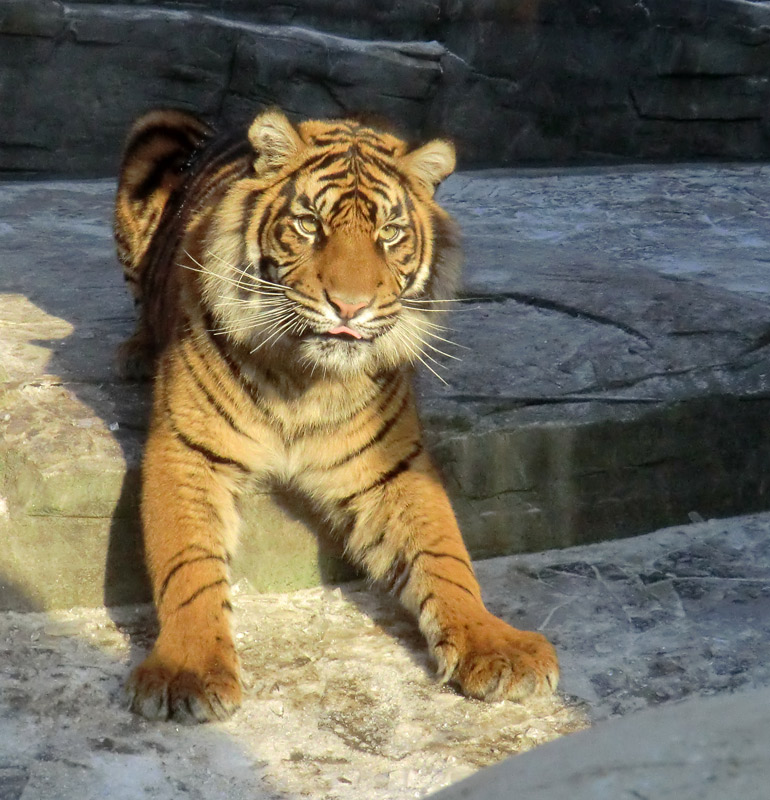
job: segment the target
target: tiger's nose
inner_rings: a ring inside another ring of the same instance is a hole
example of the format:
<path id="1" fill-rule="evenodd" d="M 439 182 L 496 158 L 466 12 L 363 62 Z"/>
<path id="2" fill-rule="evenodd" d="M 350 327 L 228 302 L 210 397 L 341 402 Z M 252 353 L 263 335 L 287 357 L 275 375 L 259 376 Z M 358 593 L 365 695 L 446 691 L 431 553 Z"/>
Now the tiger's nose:
<path id="1" fill-rule="evenodd" d="M 366 308 L 369 304 L 369 302 L 348 303 L 340 298 L 326 294 L 330 303 L 334 306 L 342 320 L 345 321 L 351 320 L 361 309 Z"/>

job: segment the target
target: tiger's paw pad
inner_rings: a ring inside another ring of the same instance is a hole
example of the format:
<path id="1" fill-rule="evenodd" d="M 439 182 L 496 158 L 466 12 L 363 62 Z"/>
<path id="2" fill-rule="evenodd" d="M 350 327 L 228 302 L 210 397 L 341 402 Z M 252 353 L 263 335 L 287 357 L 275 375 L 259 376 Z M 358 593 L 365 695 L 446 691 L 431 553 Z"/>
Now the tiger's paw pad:
<path id="1" fill-rule="evenodd" d="M 235 674 L 224 667 L 206 670 L 203 674 L 190 670 L 172 670 L 154 660 L 152 656 L 134 670 L 126 686 L 129 708 L 136 713 L 150 720 L 171 720 L 189 724 L 228 719 L 240 705 L 242 694 L 240 682 Z"/>
<path id="2" fill-rule="evenodd" d="M 530 696 L 551 694 L 558 686 L 559 670 L 558 661 L 554 648 L 546 638 L 539 633 L 515 629 L 495 617 L 467 628 L 462 635 L 449 640 L 437 647 L 437 658 L 444 681 L 455 683 L 466 696 L 492 702 L 506 700 L 522 700 Z"/>

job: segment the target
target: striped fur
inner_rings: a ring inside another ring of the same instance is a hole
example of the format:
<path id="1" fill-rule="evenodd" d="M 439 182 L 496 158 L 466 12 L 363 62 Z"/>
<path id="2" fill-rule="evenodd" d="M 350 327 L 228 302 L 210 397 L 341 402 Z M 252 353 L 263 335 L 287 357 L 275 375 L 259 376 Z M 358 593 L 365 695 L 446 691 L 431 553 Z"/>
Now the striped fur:
<path id="1" fill-rule="evenodd" d="M 139 309 L 137 332 L 119 353 L 126 374 L 154 374 L 153 412 L 143 468 L 142 514 L 147 562 L 161 629 L 155 648 L 128 681 L 132 708 L 147 717 L 202 721 L 229 716 L 241 700 L 238 660 L 231 632 L 228 566 L 238 532 L 237 496 L 257 484 L 282 483 L 307 498 L 343 536 L 348 557 L 391 591 L 415 615 L 443 679 L 469 695 L 493 700 L 552 690 L 559 675 L 553 647 L 539 634 L 515 630 L 487 611 L 444 489 L 423 446 L 410 378 L 416 360 L 429 364 L 442 332 L 436 320 L 458 277 L 459 252 L 454 224 L 433 199 L 434 188 L 454 169 L 453 146 L 438 139 L 412 151 L 394 135 L 351 121 L 307 121 L 295 127 L 277 110 L 257 116 L 245 137 L 220 138 L 198 119 L 176 112 L 155 112 L 137 121 L 127 144 L 116 205 L 115 230 L 119 256 Z"/>

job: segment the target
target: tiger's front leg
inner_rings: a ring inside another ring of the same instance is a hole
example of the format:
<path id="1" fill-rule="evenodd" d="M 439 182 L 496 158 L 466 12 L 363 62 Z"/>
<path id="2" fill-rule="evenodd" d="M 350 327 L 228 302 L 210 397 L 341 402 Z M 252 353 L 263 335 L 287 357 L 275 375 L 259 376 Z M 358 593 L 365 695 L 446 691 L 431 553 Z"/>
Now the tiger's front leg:
<path id="1" fill-rule="evenodd" d="M 158 399 L 145 453 L 143 472 L 142 516 L 146 557 L 160 629 L 152 653 L 134 670 L 126 687 L 131 709 L 149 719 L 173 719 L 184 722 L 201 722 L 228 717 L 241 703 L 240 665 L 233 642 L 228 568 L 229 556 L 237 530 L 238 519 L 231 487 L 212 453 L 188 435 L 173 428 L 173 422 L 157 407 L 163 403 Z"/>
<path id="2" fill-rule="evenodd" d="M 421 454 L 408 468 L 357 502 L 357 523 L 349 541 L 349 552 L 376 579 L 383 581 L 417 619 L 437 665 L 441 681 L 455 683 L 465 695 L 489 701 L 524 698 L 530 695 L 549 693 L 557 687 L 559 671 L 555 650 L 548 640 L 539 633 L 515 629 L 489 612 L 483 604 L 479 587 L 447 496 L 427 456 Z"/>

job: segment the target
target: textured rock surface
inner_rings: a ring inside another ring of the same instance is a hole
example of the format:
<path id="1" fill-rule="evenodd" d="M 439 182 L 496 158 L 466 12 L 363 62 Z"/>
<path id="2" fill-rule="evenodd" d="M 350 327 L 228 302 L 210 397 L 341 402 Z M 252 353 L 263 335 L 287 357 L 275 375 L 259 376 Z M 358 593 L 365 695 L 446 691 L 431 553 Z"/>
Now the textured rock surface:
<path id="1" fill-rule="evenodd" d="M 472 553 L 483 557 L 627 536 L 689 519 L 767 509 L 770 466 L 770 372 L 767 357 L 770 305 L 767 270 L 770 169 L 731 167 L 460 174 L 442 188 L 444 202 L 462 220 L 467 252 L 465 300 L 457 304 L 447 336 L 470 350 L 439 344 L 462 359 L 431 364 L 449 381 L 446 386 L 426 371 L 421 380 L 423 417 Z M 19 608 L 15 585 L 26 586 L 26 599 L 36 607 L 128 602 L 144 597 L 136 517 L 139 461 L 145 424 L 147 388 L 117 381 L 110 367 L 116 344 L 132 329 L 132 311 L 115 262 L 109 228 L 112 183 L 8 183 L 0 188 L 0 327 L 0 526 L 7 545 L 0 553 L 1 605 Z M 286 590 L 345 575 L 340 563 L 319 546 L 297 509 L 256 494 L 246 507 L 247 526 L 236 570 L 257 589 Z"/>
<path id="2" fill-rule="evenodd" d="M 504 0 L 421 0 L 409 3 L 299 0 L 275 5 L 237 0 L 213 2 L 61 2 L 57 0 L 0 0 L 0 170 L 76 174 L 113 174 L 126 129 L 137 113 L 159 105 L 182 106 L 232 124 L 251 116 L 257 108 L 276 103 L 300 117 L 366 111 L 384 114 L 412 134 L 453 136 L 465 164 L 507 165 L 530 160 L 693 157 L 756 158 L 770 155 L 770 11 L 764 3 L 726 0 L 705 4 L 696 0 L 535 0 L 514 4 Z"/>
<path id="3" fill-rule="evenodd" d="M 511 759 L 432 796 L 430 800 L 509 800 L 514 785 L 518 794 L 533 800 L 552 800 L 556 797 L 568 796 L 574 800 L 592 800 L 622 796 L 660 800 L 720 800 L 737 797 L 747 800 L 766 800 L 769 772 L 767 764 L 765 738 L 770 689 L 738 693 L 701 702 L 691 700 L 673 707 L 651 711 L 566 739 L 519 759 Z"/>
<path id="4" fill-rule="evenodd" d="M 538 554 L 489 560 L 476 565 L 488 606 L 513 624 L 541 630 L 555 641 L 563 666 L 560 696 L 552 699 L 491 705 L 464 699 L 432 682 L 424 651 L 413 626 L 389 600 L 352 583 L 340 589 L 310 589 L 287 595 L 260 595 L 238 590 L 235 598 L 239 648 L 247 675 L 246 702 L 231 721 L 198 729 L 148 723 L 120 708 L 120 686 L 130 666 L 144 654 L 153 632 L 145 609 L 75 610 L 28 614 L 0 613 L 0 796 L 14 800 L 171 798 L 253 800 L 307 796 L 343 800 L 404 800 L 424 795 L 484 767 L 592 723 L 598 736 L 606 719 L 664 705 L 676 715 L 675 701 L 770 686 L 770 514 L 679 527 L 631 539 Z M 726 735 L 743 724 L 725 706 L 716 725 L 691 731 L 700 747 L 716 736 L 716 748 L 691 751 L 676 774 L 681 779 L 688 759 L 700 759 L 726 787 L 722 797 L 765 797 L 729 790 L 731 779 L 754 775 L 741 739 Z M 641 747 L 633 718 L 625 718 L 623 735 L 606 755 L 609 780 L 623 778 L 618 762 L 634 777 L 650 768 L 649 751 Z M 557 797 L 571 796 L 578 785 L 567 756 L 550 761 L 542 776 Z M 663 715 L 656 727 L 655 741 L 675 747 L 680 731 L 676 719 Z M 757 712 L 767 717 L 765 700 Z M 682 793 L 681 800 L 704 796 Z"/>

